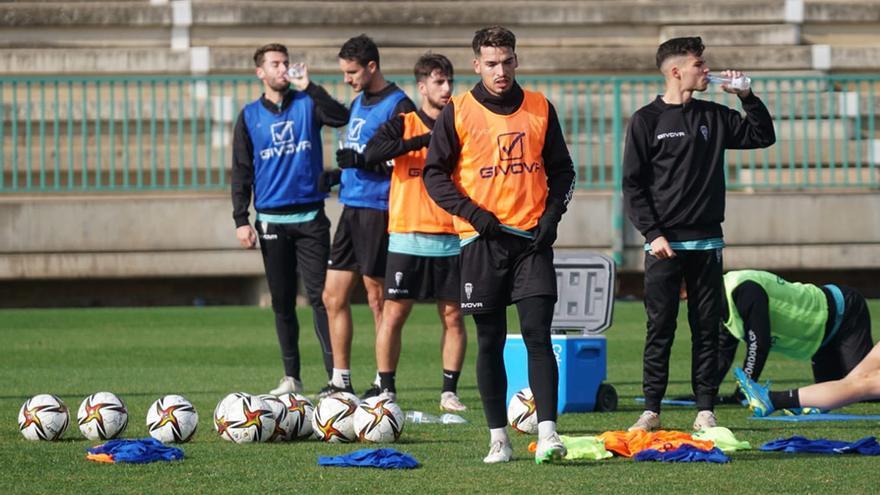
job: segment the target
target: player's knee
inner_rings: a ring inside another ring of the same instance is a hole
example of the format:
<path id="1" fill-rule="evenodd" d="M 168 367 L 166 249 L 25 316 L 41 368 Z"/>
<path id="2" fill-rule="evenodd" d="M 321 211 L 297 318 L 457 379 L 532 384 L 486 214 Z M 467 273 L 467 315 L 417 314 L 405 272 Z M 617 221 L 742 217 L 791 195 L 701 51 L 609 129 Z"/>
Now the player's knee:
<path id="1" fill-rule="evenodd" d="M 343 308 L 345 304 L 345 299 L 339 292 L 335 291 L 325 290 L 322 295 L 322 300 L 324 305 L 328 311 L 339 310 Z"/>

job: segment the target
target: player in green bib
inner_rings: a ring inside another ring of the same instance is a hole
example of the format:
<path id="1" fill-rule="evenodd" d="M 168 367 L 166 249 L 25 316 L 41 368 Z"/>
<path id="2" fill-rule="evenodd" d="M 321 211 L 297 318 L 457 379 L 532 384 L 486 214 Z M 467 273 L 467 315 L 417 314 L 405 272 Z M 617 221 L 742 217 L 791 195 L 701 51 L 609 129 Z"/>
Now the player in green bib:
<path id="1" fill-rule="evenodd" d="M 729 271 L 724 277 L 725 301 L 722 320 L 726 332 L 721 332 L 719 351 L 719 372 L 718 379 L 720 384 L 730 368 L 740 341 L 746 342 L 746 355 L 742 367 L 745 377 L 756 381 L 760 375 L 770 352 L 777 352 L 792 359 L 811 361 L 815 383 L 842 379 L 860 363 L 871 350 L 872 346 L 870 315 L 864 298 L 853 289 L 834 285 L 817 286 L 812 284 L 789 282 L 772 273 L 754 270 Z"/>

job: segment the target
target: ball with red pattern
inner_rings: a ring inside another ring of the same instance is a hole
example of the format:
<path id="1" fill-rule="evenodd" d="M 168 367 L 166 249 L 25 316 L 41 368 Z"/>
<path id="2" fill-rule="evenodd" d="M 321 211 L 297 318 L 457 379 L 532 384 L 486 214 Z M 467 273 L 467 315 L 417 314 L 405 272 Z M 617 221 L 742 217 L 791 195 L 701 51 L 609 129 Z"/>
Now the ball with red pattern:
<path id="1" fill-rule="evenodd" d="M 62 400 L 56 396 L 49 394 L 38 394 L 28 399 L 21 407 L 18 417 L 18 425 L 21 433 L 26 439 L 35 441 L 39 440 L 52 441 L 61 437 L 69 424 L 69 412 Z"/>
<path id="2" fill-rule="evenodd" d="M 128 424 L 128 413 L 125 403 L 117 396 L 110 392 L 97 392 L 85 398 L 79 407 L 77 417 L 79 429 L 88 440 L 107 440 L 115 438 L 124 432 Z"/>
<path id="3" fill-rule="evenodd" d="M 146 423 L 151 436 L 164 443 L 181 443 L 189 441 L 195 433 L 198 425 L 198 414 L 192 403 L 181 395 L 166 395 L 153 403 L 148 410 L 146 418 Z"/>
<path id="4" fill-rule="evenodd" d="M 289 434 L 287 440 L 300 440 L 308 438 L 313 435 L 313 429 L 312 422 L 314 414 L 314 405 L 307 397 L 299 394 L 289 393 L 278 397 L 286 406 L 289 425 Z"/>
<path id="5" fill-rule="evenodd" d="M 312 425 L 316 438 L 329 443 L 348 443 L 356 440 L 353 421 L 354 414 L 358 406 L 357 399 L 340 395 L 332 395 L 322 399 L 315 408 Z"/>
<path id="6" fill-rule="evenodd" d="M 525 388 L 517 392 L 511 399 L 507 411 L 508 422 L 512 428 L 521 433 L 530 434 L 537 434 L 538 425 L 535 402 L 532 392 L 530 388 Z"/>
<path id="7" fill-rule="evenodd" d="M 398 405 L 390 399 L 381 395 L 376 397 L 372 397 L 361 402 L 354 415 L 354 426 L 357 437 L 361 442 L 376 443 L 390 443 L 398 440 L 402 432 L 404 424 L 404 414 Z"/>
<path id="8" fill-rule="evenodd" d="M 275 418 L 271 408 L 265 401 L 256 396 L 239 395 L 228 400 L 222 400 L 215 411 L 215 426 L 223 439 L 237 443 L 249 443 L 266 442 L 271 439 L 275 431 Z"/>

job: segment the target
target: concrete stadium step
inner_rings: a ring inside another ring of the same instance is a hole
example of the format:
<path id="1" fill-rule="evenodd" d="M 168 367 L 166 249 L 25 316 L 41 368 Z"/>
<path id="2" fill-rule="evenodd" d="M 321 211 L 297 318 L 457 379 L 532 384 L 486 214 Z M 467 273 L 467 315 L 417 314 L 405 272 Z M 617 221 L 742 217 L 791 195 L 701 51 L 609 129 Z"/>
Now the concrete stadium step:
<path id="1" fill-rule="evenodd" d="M 0 2 L 0 24 L 4 29 L 8 27 L 85 26 L 170 26 L 172 22 L 172 9 L 170 5 L 153 5 L 146 1 L 80 2 L 61 1 L 39 2 Z"/>
<path id="2" fill-rule="evenodd" d="M 476 30 L 483 26 L 458 23 L 444 26 L 398 25 L 380 26 L 371 29 L 343 26 L 339 29 L 330 29 L 322 25 L 302 25 L 293 30 L 286 26 L 257 26 L 247 25 L 213 26 L 195 25 L 190 28 L 191 43 L 195 46 L 205 46 L 246 47 L 252 50 L 270 40 L 280 40 L 289 47 L 304 48 L 324 47 L 338 50 L 347 39 L 364 31 L 383 49 L 391 47 L 420 47 L 424 50 L 439 46 L 461 46 L 468 45 Z M 517 47 L 556 47 L 629 46 L 654 46 L 658 43 L 659 27 L 651 25 L 606 24 L 591 26 L 587 29 L 583 26 L 551 26 L 527 24 L 516 26 Z"/>
<path id="3" fill-rule="evenodd" d="M 189 51 L 177 51 L 169 49 L 117 47 L 112 50 L 94 48 L 46 49 L 24 48 L 0 50 L 0 72 L 10 75 L 27 74 L 184 74 L 202 71 L 214 74 L 253 73 L 253 47 L 217 47 L 205 48 L 208 60 L 202 68 Z M 536 73 L 550 74 L 559 73 L 593 74 L 624 73 L 657 73 L 654 65 L 655 45 L 615 47 L 523 47 L 518 49 L 521 74 Z M 707 50 L 706 55 L 712 67 L 734 67 L 748 72 L 809 71 L 814 69 L 813 49 L 809 46 L 785 45 L 772 48 L 749 46 L 721 46 Z M 880 46 L 841 46 L 830 48 L 830 70 L 880 70 Z M 291 60 L 307 62 L 314 73 L 338 74 L 337 47 L 300 48 L 291 48 Z M 388 74 L 410 74 L 415 60 L 425 52 L 425 47 L 382 47 L 382 68 Z M 432 51 L 448 55 L 460 72 L 471 66 L 473 55 L 470 49 L 459 46 L 433 46 Z"/>
<path id="4" fill-rule="evenodd" d="M 520 65 L 517 73 L 575 73 L 579 74 L 608 73 L 632 72 L 656 73 L 655 60 L 656 44 L 647 46 L 635 47 L 596 47 L 586 50 L 576 47 L 525 47 L 517 49 Z M 779 46 L 768 52 L 765 47 L 755 51 L 749 47 L 718 47 L 706 52 L 706 56 L 712 60 L 712 64 L 719 67 L 736 67 L 742 70 L 756 71 L 812 70 L 812 53 L 809 46 Z M 211 50 L 211 68 L 214 73 L 237 73 L 252 70 L 252 49 L 218 47 Z M 413 63 L 425 51 L 421 48 L 405 47 L 381 48 L 383 70 L 390 74 L 411 72 Z M 291 49 L 291 60 L 306 61 L 316 72 L 333 73 L 338 71 L 337 54 L 339 48 L 320 48 L 305 50 Z M 431 50 L 448 56 L 459 70 L 472 66 L 473 52 L 468 48 L 435 46 Z"/>
<path id="5" fill-rule="evenodd" d="M 513 25 L 594 25 L 614 23 L 656 25 L 666 23 L 680 23 L 683 18 L 696 24 L 725 22 L 736 23 L 780 23 L 785 21 L 785 9 L 782 2 L 735 0 L 723 2 L 682 2 L 670 0 L 661 0 L 648 3 L 636 0 L 608 1 L 554 1 L 536 2 L 528 0 L 492 1 L 380 2 L 287 2 L 194 0 L 192 13 L 193 25 L 284 25 L 292 27 L 312 24 L 335 25 L 348 24 L 360 33 L 364 27 L 388 25 L 419 25 L 430 26 L 461 25 L 464 21 L 478 27 L 492 24 Z"/>
<path id="6" fill-rule="evenodd" d="M 637 0 L 609 1 L 559 1 L 535 2 L 526 0 L 406 2 L 385 1 L 367 2 L 345 1 L 243 1 L 193 0 L 192 5 L 192 25 L 280 25 L 295 26 L 321 24 L 331 26 L 346 25 L 359 26 L 405 25 L 460 25 L 464 19 L 476 26 L 493 24 L 594 25 L 613 23 L 658 24 L 679 22 L 684 18 L 696 24 L 724 21 L 731 23 L 778 23 L 786 21 L 783 3 L 749 0 L 729 0 L 723 3 L 705 2 L 683 3 L 671 0 L 654 1 L 649 4 Z M 79 25 L 169 25 L 172 20 L 172 5 L 130 1 L 126 2 L 0 2 L 0 25 L 16 26 Z"/>
<path id="7" fill-rule="evenodd" d="M 867 168 L 823 168 L 821 169 L 800 169 L 790 170 L 782 169 L 764 170 L 758 169 L 741 171 L 735 181 L 738 186 L 746 189 L 768 185 L 786 186 L 792 189 L 800 187 L 806 189 L 815 189 L 818 185 L 841 186 L 847 186 L 854 187 L 860 184 L 875 183 L 880 175 L 880 170 Z"/>
<path id="8" fill-rule="evenodd" d="M 0 48 L 77 48 L 96 47 L 109 48 L 122 47 L 137 48 L 152 47 L 156 49 L 166 49 L 170 46 L 171 32 L 171 27 L 135 26 L 46 26 L 38 28 L 27 26 L 4 26 L 0 31 Z"/>
<path id="9" fill-rule="evenodd" d="M 838 22 L 857 23 L 880 22 L 880 11 L 875 0 L 805 0 L 804 5 L 804 20 L 805 24 Z"/>
<path id="10" fill-rule="evenodd" d="M 801 43 L 800 30 L 799 26 L 794 24 L 768 24 L 756 25 L 750 24 L 736 25 L 711 24 L 713 25 L 677 25 L 663 26 L 660 30 L 659 40 L 688 36 L 700 36 L 705 44 L 711 48 L 722 46 L 755 45 L 797 45 Z"/>

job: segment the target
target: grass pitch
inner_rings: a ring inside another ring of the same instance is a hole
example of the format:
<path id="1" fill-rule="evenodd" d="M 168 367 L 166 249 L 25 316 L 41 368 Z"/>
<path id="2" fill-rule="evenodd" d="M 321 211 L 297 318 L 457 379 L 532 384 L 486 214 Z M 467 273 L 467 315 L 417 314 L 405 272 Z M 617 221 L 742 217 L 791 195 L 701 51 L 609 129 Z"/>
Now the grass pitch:
<path id="1" fill-rule="evenodd" d="M 471 422 L 466 425 L 407 425 L 396 448 L 414 455 L 423 465 L 412 472 L 317 467 L 318 455 L 336 455 L 362 448 L 362 444 L 332 445 L 314 441 L 280 444 L 235 445 L 221 440 L 212 431 L 211 416 L 215 403 L 229 391 L 264 392 L 275 385 L 282 372 L 271 312 L 265 308 L 211 308 L 12 310 L 0 311 L 0 341 L 4 347 L 0 364 L 0 493 L 298 493 L 303 492 L 368 493 L 636 493 L 874 493 L 878 459 L 854 455 L 828 456 L 763 453 L 756 450 L 731 454 L 734 462 L 724 465 L 641 463 L 622 458 L 537 467 L 526 450 L 530 437 L 514 435 L 515 461 L 505 465 L 485 466 L 481 462 L 489 443 L 475 383 L 473 323 L 467 320 L 471 340 L 459 392 L 471 409 L 463 415 Z M 121 396 L 129 406 L 130 422 L 125 438 L 146 437 L 145 412 L 150 403 L 162 395 L 176 392 L 190 398 L 200 413 L 199 429 L 192 441 L 182 446 L 187 458 L 181 462 L 144 465 L 99 465 L 84 460 L 85 449 L 94 443 L 82 438 L 74 420 L 77 407 L 86 395 L 106 389 Z M 640 303 L 618 302 L 613 327 L 608 333 L 608 380 L 620 394 L 619 410 L 612 413 L 566 414 L 558 421 L 561 433 L 573 435 L 591 435 L 631 425 L 642 409 L 633 399 L 641 394 L 641 354 L 644 338 L 644 312 Z M 398 375 L 399 401 L 404 409 L 436 412 L 441 381 L 438 324 L 433 306 L 417 306 L 405 330 L 402 360 Z M 747 409 L 723 405 L 716 410 L 720 422 L 756 448 L 768 440 L 795 435 L 851 441 L 877 432 L 876 422 L 782 424 L 747 420 Z M 16 422 L 18 409 L 28 396 L 51 392 L 64 399 L 74 418 L 64 437 L 58 442 L 28 442 L 19 434 Z M 371 320 L 365 306 L 355 308 L 353 383 L 358 392 L 366 388 L 374 373 Z M 301 310 L 303 379 L 310 394 L 325 382 L 317 342 L 312 333 L 310 311 Z M 689 334 L 682 310 L 677 341 L 671 362 L 670 396 L 690 393 L 690 355 Z M 773 355 L 763 375 L 788 388 L 810 382 L 809 364 L 795 362 Z M 687 430 L 696 412 L 686 408 L 666 407 L 662 416 L 665 428 Z M 844 410 L 856 414 L 880 414 L 880 404 L 859 404 Z M 729 377 L 721 392 L 730 393 L 734 384 Z M 880 304 L 871 302 L 872 314 L 879 315 Z"/>

